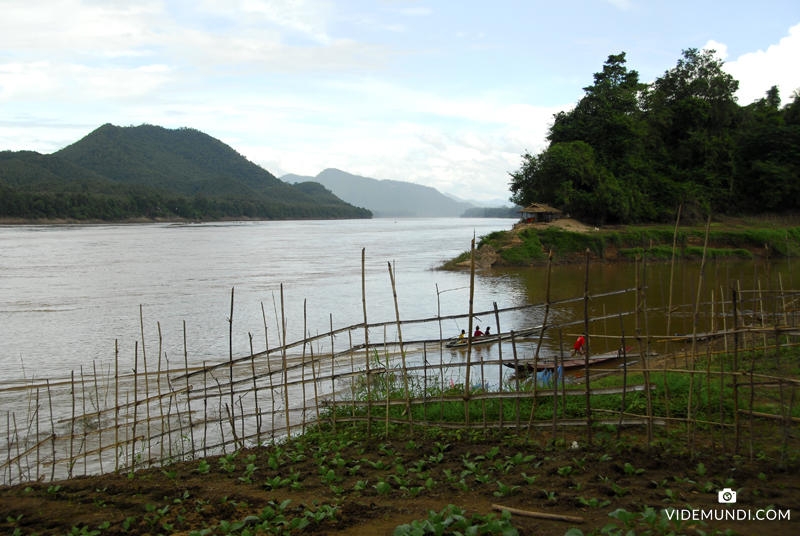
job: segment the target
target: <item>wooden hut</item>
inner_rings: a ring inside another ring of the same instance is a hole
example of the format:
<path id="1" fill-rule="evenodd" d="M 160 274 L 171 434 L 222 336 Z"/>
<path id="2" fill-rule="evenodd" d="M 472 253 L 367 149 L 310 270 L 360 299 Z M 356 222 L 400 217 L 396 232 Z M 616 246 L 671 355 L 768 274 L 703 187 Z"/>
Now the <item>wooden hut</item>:
<path id="1" fill-rule="evenodd" d="M 562 211 L 546 205 L 534 203 L 523 209 L 517 212 L 521 214 L 521 222 L 533 223 L 548 222 L 556 220 L 562 217 Z"/>

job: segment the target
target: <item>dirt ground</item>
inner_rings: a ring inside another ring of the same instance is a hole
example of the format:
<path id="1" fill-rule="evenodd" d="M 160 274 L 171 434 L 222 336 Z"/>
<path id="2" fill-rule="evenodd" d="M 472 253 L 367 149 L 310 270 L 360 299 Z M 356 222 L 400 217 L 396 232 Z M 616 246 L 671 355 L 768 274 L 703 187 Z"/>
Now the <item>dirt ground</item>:
<path id="1" fill-rule="evenodd" d="M 678 534 L 699 534 L 694 527 L 706 531 L 731 529 L 742 535 L 800 535 L 800 483 L 797 464 L 780 469 L 774 459 L 751 462 L 741 457 L 700 455 L 694 459 L 655 446 L 650 452 L 631 442 L 610 449 L 613 437 L 605 447 L 545 448 L 548 435 L 529 442 L 514 437 L 483 439 L 479 431 L 461 439 L 420 430 L 415 437 L 384 443 L 378 438 L 369 443 L 345 440 L 320 447 L 316 440 L 275 447 L 259 447 L 240 451 L 227 467 L 219 457 L 207 458 L 208 472 L 204 474 L 201 460 L 176 463 L 171 466 L 50 483 L 40 482 L 0 488 L 0 534 L 41 535 L 76 534 L 101 528 L 103 535 L 187 534 L 207 529 L 206 534 L 241 534 L 225 525 L 261 513 L 265 506 L 291 500 L 284 513 L 287 519 L 308 515 L 326 504 L 335 508 L 334 516 L 290 534 L 392 535 L 398 525 L 427 517 L 429 509 L 439 511 L 451 503 L 471 513 L 490 514 L 494 504 L 531 511 L 582 517 L 585 524 L 513 516 L 512 523 L 521 535 L 562 535 L 573 526 L 588 534 L 614 521 L 607 514 L 619 508 L 639 513 L 649 506 L 659 510 L 665 507 L 725 510 L 717 495 L 723 486 L 738 490 L 737 509 L 754 511 L 771 506 L 780 511 L 790 510 L 791 521 L 712 521 L 706 527 L 690 522 Z M 640 431 L 625 430 L 624 438 Z M 291 489 L 290 477 L 296 480 L 296 490 Z M 643 524 L 634 533 L 645 533 Z M 365 488 L 356 492 L 359 481 Z M 249 463 L 255 468 L 247 475 Z"/>

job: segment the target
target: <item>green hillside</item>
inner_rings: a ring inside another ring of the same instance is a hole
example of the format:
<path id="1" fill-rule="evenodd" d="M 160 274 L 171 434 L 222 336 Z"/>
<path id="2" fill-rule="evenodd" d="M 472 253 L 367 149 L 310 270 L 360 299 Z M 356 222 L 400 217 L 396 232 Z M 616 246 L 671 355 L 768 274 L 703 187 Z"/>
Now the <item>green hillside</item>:
<path id="1" fill-rule="evenodd" d="M 156 126 L 118 127 L 107 123 L 79 141 L 51 155 L 44 155 L 30 151 L 0 152 L 0 217 L 28 219 L 64 219 L 116 221 L 134 218 L 159 218 L 214 219 L 237 218 L 267 219 L 370 218 L 372 213 L 342 201 L 321 185 L 297 187 L 285 183 L 217 139 L 193 129 L 171 130 Z"/>

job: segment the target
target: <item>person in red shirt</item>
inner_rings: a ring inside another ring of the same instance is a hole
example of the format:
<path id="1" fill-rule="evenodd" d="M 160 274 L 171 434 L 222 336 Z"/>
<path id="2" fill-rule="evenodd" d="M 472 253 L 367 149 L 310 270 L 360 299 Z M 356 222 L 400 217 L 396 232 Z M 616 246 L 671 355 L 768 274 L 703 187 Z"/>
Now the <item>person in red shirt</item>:
<path id="1" fill-rule="evenodd" d="M 585 339 L 583 336 L 579 336 L 574 345 L 574 349 L 572 350 L 571 355 L 577 355 L 575 354 L 585 355 Z"/>
<path id="2" fill-rule="evenodd" d="M 482 331 L 480 331 L 480 327 L 478 326 L 477 325 L 475 331 L 473 335 L 473 339 L 481 337 L 484 335 Z"/>

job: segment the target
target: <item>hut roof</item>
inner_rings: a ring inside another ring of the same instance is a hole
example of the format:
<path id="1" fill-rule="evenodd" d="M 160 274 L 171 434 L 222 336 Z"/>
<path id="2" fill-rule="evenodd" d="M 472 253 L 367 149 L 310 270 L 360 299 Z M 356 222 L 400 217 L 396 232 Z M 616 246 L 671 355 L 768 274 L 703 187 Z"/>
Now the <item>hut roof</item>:
<path id="1" fill-rule="evenodd" d="M 562 211 L 546 205 L 534 203 L 516 213 L 556 213 L 560 214 Z"/>

